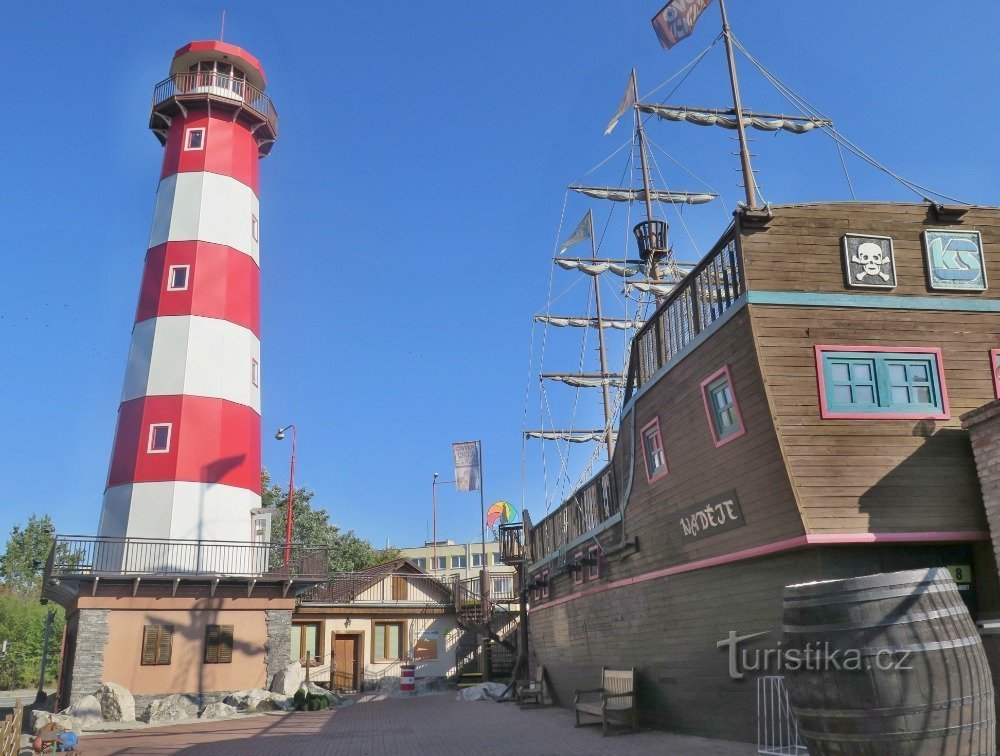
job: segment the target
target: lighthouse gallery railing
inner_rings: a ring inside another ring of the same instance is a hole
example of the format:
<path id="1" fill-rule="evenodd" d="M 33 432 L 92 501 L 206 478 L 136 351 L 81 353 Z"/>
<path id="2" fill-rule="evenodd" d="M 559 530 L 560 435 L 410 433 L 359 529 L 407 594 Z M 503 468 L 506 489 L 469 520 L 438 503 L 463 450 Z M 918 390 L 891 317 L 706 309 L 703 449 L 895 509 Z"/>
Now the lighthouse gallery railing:
<path id="1" fill-rule="evenodd" d="M 285 545 L 249 542 L 100 537 L 66 535 L 55 538 L 46 575 L 54 578 L 88 575 L 111 576 L 155 575 L 164 576 L 200 576 L 300 578 L 322 578 L 329 574 L 328 547 L 291 544 L 289 563 L 285 564 Z"/>
<path id="2" fill-rule="evenodd" d="M 215 72 L 191 72 L 176 74 L 155 85 L 152 106 L 155 107 L 172 98 L 205 95 L 210 95 L 223 100 L 230 100 L 254 111 L 264 118 L 276 138 L 278 130 L 278 115 L 269 97 L 261 91 L 244 80 Z"/>

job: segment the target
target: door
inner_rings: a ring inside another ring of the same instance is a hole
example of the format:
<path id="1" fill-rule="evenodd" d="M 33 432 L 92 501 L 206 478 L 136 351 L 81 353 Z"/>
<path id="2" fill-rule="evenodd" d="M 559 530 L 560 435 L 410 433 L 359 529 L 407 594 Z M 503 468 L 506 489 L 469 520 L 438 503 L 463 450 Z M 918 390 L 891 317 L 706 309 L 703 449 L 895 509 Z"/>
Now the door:
<path id="1" fill-rule="evenodd" d="M 333 654 L 331 668 L 331 686 L 333 690 L 356 692 L 359 688 L 359 670 L 358 666 L 359 654 L 359 634 L 340 634 L 334 633 L 332 640 Z"/>

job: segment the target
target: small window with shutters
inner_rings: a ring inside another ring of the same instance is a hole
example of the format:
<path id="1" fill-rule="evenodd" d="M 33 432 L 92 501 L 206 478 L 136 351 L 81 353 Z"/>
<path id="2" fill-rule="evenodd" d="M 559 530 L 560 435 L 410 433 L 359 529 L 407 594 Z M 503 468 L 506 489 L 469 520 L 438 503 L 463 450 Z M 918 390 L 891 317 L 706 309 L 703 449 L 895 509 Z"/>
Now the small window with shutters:
<path id="1" fill-rule="evenodd" d="M 209 624 L 206 629 L 204 664 L 232 663 L 232 655 L 234 631 L 234 625 L 217 625 Z"/>
<path id="2" fill-rule="evenodd" d="M 146 625 L 143 630 L 141 665 L 145 666 L 156 665 L 169 665 L 171 660 L 173 625 Z"/>

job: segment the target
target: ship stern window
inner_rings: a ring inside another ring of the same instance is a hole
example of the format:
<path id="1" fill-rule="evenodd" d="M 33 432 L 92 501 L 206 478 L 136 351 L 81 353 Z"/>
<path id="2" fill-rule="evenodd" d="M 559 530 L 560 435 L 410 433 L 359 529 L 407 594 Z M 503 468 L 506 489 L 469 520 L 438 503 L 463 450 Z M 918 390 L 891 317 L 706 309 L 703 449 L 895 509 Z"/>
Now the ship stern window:
<path id="1" fill-rule="evenodd" d="M 859 419 L 871 417 L 892 418 L 907 418 L 911 417 L 948 419 L 949 413 L 939 349 L 882 348 L 872 352 L 869 348 L 818 346 L 816 350 L 817 368 L 820 390 L 821 417 Z"/>
<path id="2" fill-rule="evenodd" d="M 651 483 L 666 475 L 668 471 L 662 440 L 659 418 L 656 417 L 642 428 L 641 435 L 644 454 L 643 458 L 647 481 Z"/>
<path id="3" fill-rule="evenodd" d="M 743 435 L 745 432 L 739 407 L 734 390 L 730 367 L 726 365 L 701 382 L 702 397 L 715 447 L 721 446 Z"/>

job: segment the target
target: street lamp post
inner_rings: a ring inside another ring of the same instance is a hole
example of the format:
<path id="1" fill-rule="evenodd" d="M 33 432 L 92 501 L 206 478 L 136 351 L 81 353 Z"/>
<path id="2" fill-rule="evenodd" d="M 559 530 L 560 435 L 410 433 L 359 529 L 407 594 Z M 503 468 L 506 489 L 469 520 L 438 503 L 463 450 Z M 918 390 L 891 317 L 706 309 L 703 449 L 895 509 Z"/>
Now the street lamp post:
<path id="1" fill-rule="evenodd" d="M 285 431 L 292 430 L 292 438 L 289 491 L 286 515 L 286 530 L 285 563 L 286 569 L 290 570 L 290 548 L 292 536 L 293 508 L 294 486 L 295 458 L 297 429 L 293 423 L 287 426 L 279 429 L 275 434 L 275 439 L 280 441 L 285 438 Z"/>
<path id="2" fill-rule="evenodd" d="M 442 484 L 454 483 L 456 481 L 438 481 L 439 473 L 434 472 L 432 483 L 432 515 L 433 523 L 432 540 L 433 554 L 432 571 L 437 571 L 437 553 L 436 549 L 437 545 L 436 526 L 436 486 Z"/>

